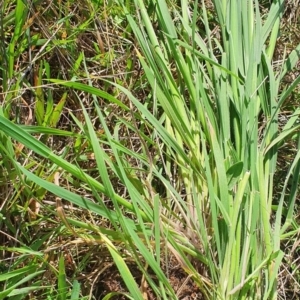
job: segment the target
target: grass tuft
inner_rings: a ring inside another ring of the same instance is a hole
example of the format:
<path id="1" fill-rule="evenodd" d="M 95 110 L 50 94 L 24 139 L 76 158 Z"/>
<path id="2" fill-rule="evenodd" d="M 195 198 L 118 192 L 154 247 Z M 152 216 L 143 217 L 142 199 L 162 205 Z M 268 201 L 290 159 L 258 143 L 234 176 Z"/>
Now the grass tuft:
<path id="1" fill-rule="evenodd" d="M 0 299 L 275 299 L 299 297 L 299 175 L 300 167 L 298 106 L 299 94 L 299 19 L 295 10 L 299 1 L 230 1 L 224 0 L 194 1 L 71 1 L 2 1 L 0 11 L 0 242 Z"/>

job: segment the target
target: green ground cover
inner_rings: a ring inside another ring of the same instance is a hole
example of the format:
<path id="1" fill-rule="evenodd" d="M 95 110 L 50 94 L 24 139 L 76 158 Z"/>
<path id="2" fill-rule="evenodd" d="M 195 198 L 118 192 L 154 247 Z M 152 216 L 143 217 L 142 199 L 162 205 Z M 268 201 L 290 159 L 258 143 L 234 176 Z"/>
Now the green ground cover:
<path id="1" fill-rule="evenodd" d="M 225 299 L 300 299 L 299 186 L 300 157 L 299 146 L 299 91 L 300 25 L 298 1 L 207 0 L 203 1 L 129 0 L 125 1 L 67 0 L 1 0 L 0 5 L 0 242 L 0 299 Z"/>

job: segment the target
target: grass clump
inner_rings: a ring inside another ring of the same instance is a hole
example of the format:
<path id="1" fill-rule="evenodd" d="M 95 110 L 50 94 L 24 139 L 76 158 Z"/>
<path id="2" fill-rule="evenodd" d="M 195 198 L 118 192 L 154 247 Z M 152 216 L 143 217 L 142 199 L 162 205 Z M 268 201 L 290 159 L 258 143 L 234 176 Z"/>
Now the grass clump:
<path id="1" fill-rule="evenodd" d="M 284 1 L 278 0 L 269 4 L 256 1 L 202 1 L 177 3 L 162 1 L 97 2 L 86 0 L 81 3 L 52 1 L 45 11 L 37 0 L 28 6 L 21 0 L 11 4 L 4 2 L 1 14 L 1 31 L 4 38 L 1 46 L 2 98 L 0 144 L 2 188 L 5 201 L 1 204 L 2 264 L 2 291 L 1 297 L 60 299 L 214 299 L 275 299 L 291 291 L 281 289 L 284 266 L 299 279 L 297 263 L 285 254 L 284 244 L 297 253 L 296 237 L 299 233 L 297 199 L 299 175 L 299 109 L 290 101 L 297 98 L 298 73 L 287 86 L 284 82 L 299 62 L 299 45 L 280 56 L 278 50 L 281 20 L 284 13 Z M 282 162 L 282 153 L 287 145 L 293 145 L 288 166 Z M 29 64 L 23 57 L 28 54 Z"/>

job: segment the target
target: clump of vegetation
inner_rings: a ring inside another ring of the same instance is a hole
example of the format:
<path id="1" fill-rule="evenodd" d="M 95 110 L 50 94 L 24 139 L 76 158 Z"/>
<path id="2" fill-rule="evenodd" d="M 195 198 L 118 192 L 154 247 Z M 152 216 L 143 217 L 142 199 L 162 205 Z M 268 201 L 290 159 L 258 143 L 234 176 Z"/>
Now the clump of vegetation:
<path id="1" fill-rule="evenodd" d="M 215 0 L 209 1 L 90 1 L 4 1 L 0 14 L 1 108 L 0 112 L 1 202 L 0 226 L 1 250 L 0 299 L 273 299 L 299 296 L 299 263 L 295 257 L 299 254 L 299 207 L 298 188 L 300 165 L 298 107 L 300 77 L 295 70 L 299 65 L 300 49 L 295 38 L 286 43 L 291 31 L 291 21 L 299 23 L 282 0 L 272 2 Z"/>

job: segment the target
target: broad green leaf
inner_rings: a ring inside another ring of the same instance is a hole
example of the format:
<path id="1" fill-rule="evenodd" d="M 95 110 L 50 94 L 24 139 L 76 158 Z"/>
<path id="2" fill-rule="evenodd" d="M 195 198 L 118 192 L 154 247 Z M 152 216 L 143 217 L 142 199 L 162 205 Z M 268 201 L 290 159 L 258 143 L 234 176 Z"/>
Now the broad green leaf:
<path id="1" fill-rule="evenodd" d="M 42 125 L 44 121 L 45 107 L 44 92 L 42 86 L 42 76 L 43 66 L 41 63 L 38 71 L 36 75 L 35 73 L 35 79 L 34 77 L 36 87 L 35 92 L 36 97 L 35 98 L 35 114 L 37 123 L 41 126 Z"/>
<path id="2" fill-rule="evenodd" d="M 73 282 L 71 294 L 71 300 L 80 300 L 80 283 L 76 280 L 73 281 Z"/>
<path id="3" fill-rule="evenodd" d="M 68 287 L 67 286 L 66 278 L 65 267 L 64 258 L 62 254 L 59 259 L 59 263 L 58 278 L 58 295 L 60 300 L 66 300 L 67 290 Z"/>
<path id="4" fill-rule="evenodd" d="M 237 162 L 228 169 L 226 173 L 228 181 L 228 187 L 230 191 L 239 179 L 241 174 L 242 174 L 243 168 L 243 162 Z"/>
<path id="5" fill-rule="evenodd" d="M 67 99 L 68 94 L 69 93 L 65 92 L 59 102 L 56 106 L 52 112 L 52 114 L 49 120 L 49 123 L 51 127 L 56 127 L 57 124 L 60 119 L 63 109 L 65 105 L 65 103 Z"/>

